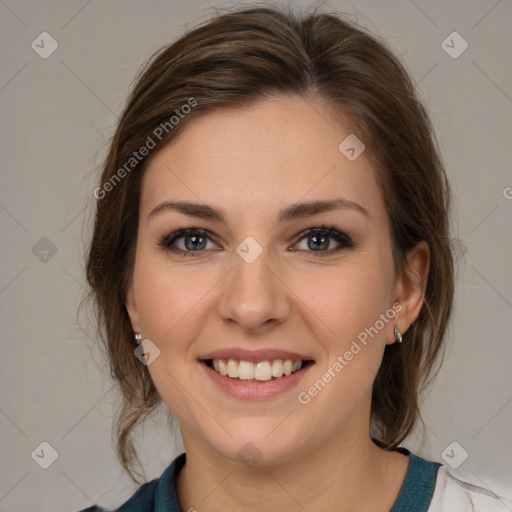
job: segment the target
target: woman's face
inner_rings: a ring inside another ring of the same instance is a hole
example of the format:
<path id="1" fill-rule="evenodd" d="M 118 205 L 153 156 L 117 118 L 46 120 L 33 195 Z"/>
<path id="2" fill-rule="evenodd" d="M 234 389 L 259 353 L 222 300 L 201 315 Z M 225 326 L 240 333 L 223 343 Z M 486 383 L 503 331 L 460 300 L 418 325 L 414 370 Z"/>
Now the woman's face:
<path id="1" fill-rule="evenodd" d="M 191 121 L 171 144 L 153 156 L 143 180 L 133 285 L 127 295 L 127 306 L 135 332 L 142 331 L 146 351 L 151 354 L 148 369 L 164 402 L 179 420 L 186 449 L 208 450 L 229 459 L 273 464 L 315 450 L 332 440 L 350 442 L 368 438 L 372 384 L 379 368 L 386 343 L 394 342 L 394 325 L 405 331 L 411 320 L 406 308 L 394 305 L 405 288 L 393 272 L 389 220 L 375 174 L 364 152 L 354 160 L 353 139 L 338 147 L 352 132 L 349 125 L 334 123 L 325 106 L 293 96 L 269 98 L 248 109 L 216 111 Z M 302 362 L 302 368 L 288 376 L 290 360 Z M 201 230 L 174 237 L 178 229 Z M 324 227 L 324 232 L 308 231 Z"/>

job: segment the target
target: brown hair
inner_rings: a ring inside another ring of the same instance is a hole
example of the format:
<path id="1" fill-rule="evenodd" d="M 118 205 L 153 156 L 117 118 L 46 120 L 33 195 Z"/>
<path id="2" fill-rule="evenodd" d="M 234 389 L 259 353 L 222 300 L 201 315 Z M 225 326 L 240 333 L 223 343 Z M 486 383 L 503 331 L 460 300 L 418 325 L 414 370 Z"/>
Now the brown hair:
<path id="1" fill-rule="evenodd" d="M 133 333 L 125 305 L 126 291 L 132 278 L 137 234 L 140 185 L 150 155 L 130 160 L 151 137 L 156 146 L 151 155 L 170 142 L 179 131 L 195 117 L 222 107 L 242 108 L 270 95 L 293 94 L 322 101 L 331 107 L 333 118 L 339 113 L 350 120 L 352 130 L 366 145 L 366 153 L 374 165 L 390 219 L 394 263 L 398 273 L 403 271 L 406 253 L 420 241 L 426 241 L 430 249 L 430 270 L 421 313 L 404 336 L 404 342 L 386 346 L 382 364 L 374 382 L 371 409 L 371 424 L 375 443 L 386 449 L 396 448 L 411 432 L 420 416 L 419 398 L 443 349 L 443 338 L 452 307 L 454 280 L 449 234 L 449 187 L 429 118 L 417 96 L 408 74 L 386 45 L 360 27 L 335 15 L 315 11 L 301 17 L 289 10 L 266 7 L 226 12 L 188 32 L 176 42 L 156 53 L 141 71 L 111 141 L 98 188 L 94 230 L 86 261 L 86 272 L 95 309 L 99 336 L 107 353 L 111 376 L 119 386 L 123 400 L 116 414 L 115 430 L 119 460 L 136 483 L 133 471 L 134 458 L 139 462 L 132 438 L 133 430 L 162 402 L 147 369 L 134 355 Z M 170 116 L 188 111 L 171 129 Z M 160 139 L 154 135 L 158 126 L 165 126 Z M 183 105 L 195 105 L 186 111 Z"/>

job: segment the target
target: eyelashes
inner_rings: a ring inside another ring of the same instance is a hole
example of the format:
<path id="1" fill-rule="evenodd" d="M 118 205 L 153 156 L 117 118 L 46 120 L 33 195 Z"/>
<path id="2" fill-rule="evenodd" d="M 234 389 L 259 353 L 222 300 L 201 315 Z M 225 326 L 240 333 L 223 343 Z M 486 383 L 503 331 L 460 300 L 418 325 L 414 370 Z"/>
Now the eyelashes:
<path id="1" fill-rule="evenodd" d="M 344 249 L 354 248 L 353 240 L 345 233 L 338 230 L 333 226 L 329 228 L 323 226 L 316 228 L 310 228 L 300 233 L 297 237 L 297 242 L 294 243 L 294 246 L 303 240 L 314 240 L 313 244 L 306 243 L 308 249 L 315 247 L 317 248 L 310 250 L 302 249 L 297 249 L 300 251 L 311 253 L 312 256 L 317 257 L 327 256 L 334 253 L 337 253 Z M 331 247 L 330 239 L 334 240 L 339 246 L 325 251 L 318 249 L 318 245 L 323 246 L 327 240 L 327 245 Z"/>
<path id="2" fill-rule="evenodd" d="M 193 227 L 184 229 L 180 228 L 172 233 L 164 236 L 158 241 L 158 246 L 164 251 L 191 257 L 199 257 L 204 255 L 205 251 L 220 250 L 215 242 L 216 237 L 207 230 Z M 310 228 L 298 234 L 295 238 L 294 246 L 306 239 L 306 249 L 293 249 L 294 252 L 303 252 L 311 254 L 314 257 L 323 257 L 338 253 L 344 249 L 349 249 L 355 247 L 350 236 L 343 232 L 338 230 L 333 226 L 329 228 L 323 225 L 320 227 Z M 330 240 L 334 240 L 338 246 L 331 249 L 332 244 Z M 183 241 L 181 244 L 183 248 L 178 248 L 176 242 Z M 321 250 L 327 246 L 329 250 Z M 212 247 L 208 248 L 209 243 Z"/>
<path id="3" fill-rule="evenodd" d="M 177 253 L 181 253 L 185 256 L 195 256 L 197 255 L 188 253 L 203 252 L 207 249 L 203 247 L 205 239 L 212 241 L 212 235 L 206 230 L 198 228 L 193 228 L 181 229 L 181 228 L 176 231 L 163 237 L 157 244 L 164 250 Z M 181 239 L 188 239 L 192 241 L 192 246 L 199 247 L 199 250 L 189 251 L 175 247 L 175 242 Z"/>

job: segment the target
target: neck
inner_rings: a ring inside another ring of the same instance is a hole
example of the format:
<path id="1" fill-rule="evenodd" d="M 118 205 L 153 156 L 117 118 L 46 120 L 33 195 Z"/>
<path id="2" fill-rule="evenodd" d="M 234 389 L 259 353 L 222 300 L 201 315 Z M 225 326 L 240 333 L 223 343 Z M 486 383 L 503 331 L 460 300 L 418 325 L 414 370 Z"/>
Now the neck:
<path id="1" fill-rule="evenodd" d="M 252 512 L 271 509 L 286 512 L 305 510 L 312 512 L 331 510 L 346 512 L 365 510 L 386 512 L 390 510 L 398 495 L 406 475 L 409 458 L 397 452 L 390 452 L 380 449 L 370 439 L 359 438 L 347 443 L 334 442 L 317 445 L 309 450 L 304 450 L 294 458 L 278 464 L 255 465 L 251 467 L 224 458 L 214 451 L 205 456 L 204 450 L 186 446 L 187 460 L 177 479 L 177 489 L 180 503 L 183 511 L 194 510 L 202 512 L 219 512 L 231 509 Z"/>

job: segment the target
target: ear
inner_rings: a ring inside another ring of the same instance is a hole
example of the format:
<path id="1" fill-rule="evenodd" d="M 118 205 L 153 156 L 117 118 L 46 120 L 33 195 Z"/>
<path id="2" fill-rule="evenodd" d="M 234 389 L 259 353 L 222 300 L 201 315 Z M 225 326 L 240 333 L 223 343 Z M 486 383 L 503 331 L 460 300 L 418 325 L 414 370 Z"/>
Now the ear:
<path id="1" fill-rule="evenodd" d="M 412 249 L 406 254 L 406 263 L 401 274 L 397 278 L 395 286 L 393 303 L 400 303 L 401 309 L 396 308 L 397 313 L 394 320 L 390 325 L 386 343 L 391 344 L 395 342 L 394 328 L 396 326 L 403 335 L 418 316 L 424 303 L 424 296 L 427 284 L 430 262 L 430 250 L 428 245 L 425 241 L 421 241 Z"/>
<path id="2" fill-rule="evenodd" d="M 130 320 L 133 329 L 135 333 L 141 332 L 136 304 L 135 300 L 135 296 L 133 286 L 133 284 L 131 284 L 128 289 L 126 293 L 126 299 L 125 304 Z"/>

